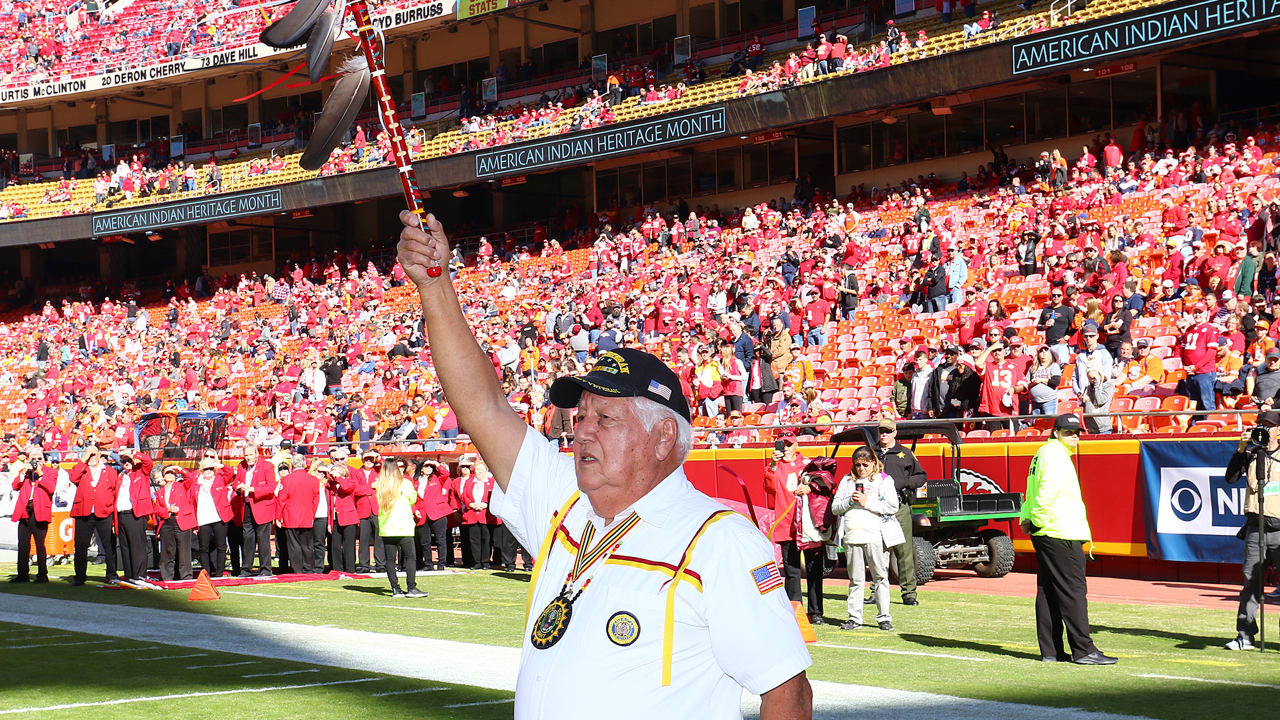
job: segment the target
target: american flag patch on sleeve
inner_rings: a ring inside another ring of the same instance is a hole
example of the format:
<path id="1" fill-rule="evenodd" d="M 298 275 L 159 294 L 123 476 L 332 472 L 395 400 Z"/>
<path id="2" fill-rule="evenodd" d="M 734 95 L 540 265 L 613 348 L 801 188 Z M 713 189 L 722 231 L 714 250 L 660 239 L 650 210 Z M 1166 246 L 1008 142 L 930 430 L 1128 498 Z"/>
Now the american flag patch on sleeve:
<path id="1" fill-rule="evenodd" d="M 776 563 L 771 562 L 750 571 L 753 580 L 761 594 L 765 594 L 771 591 L 782 587 L 784 583 L 782 578 L 779 573 Z"/>

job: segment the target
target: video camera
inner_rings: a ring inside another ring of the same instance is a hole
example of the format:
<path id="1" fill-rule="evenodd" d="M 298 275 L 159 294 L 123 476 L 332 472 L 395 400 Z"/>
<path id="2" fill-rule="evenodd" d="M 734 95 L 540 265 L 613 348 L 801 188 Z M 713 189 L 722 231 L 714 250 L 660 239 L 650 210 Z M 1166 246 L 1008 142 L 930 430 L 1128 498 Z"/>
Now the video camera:
<path id="1" fill-rule="evenodd" d="M 1267 428 L 1258 426 L 1254 426 L 1249 432 L 1249 437 L 1246 443 L 1245 452 L 1251 455 L 1255 454 L 1264 449 L 1269 444 L 1269 433 Z"/>

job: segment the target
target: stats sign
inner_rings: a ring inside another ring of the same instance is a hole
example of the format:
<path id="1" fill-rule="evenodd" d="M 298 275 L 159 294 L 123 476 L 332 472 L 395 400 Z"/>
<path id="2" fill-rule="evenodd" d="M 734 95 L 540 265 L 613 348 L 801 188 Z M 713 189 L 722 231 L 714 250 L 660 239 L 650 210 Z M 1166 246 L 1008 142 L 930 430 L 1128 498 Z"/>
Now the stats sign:
<path id="1" fill-rule="evenodd" d="M 118 233 L 137 232 L 200 223 L 207 223 L 283 210 L 282 194 L 280 188 L 269 189 L 231 195 L 221 195 L 131 210 L 97 213 L 92 214 L 92 233 L 96 236 Z"/>
<path id="2" fill-rule="evenodd" d="M 1012 73 L 1019 74 L 1091 62 L 1119 54 L 1133 52 L 1231 30 L 1237 30 L 1280 18 L 1280 0 L 1205 0 L 1156 11 L 1140 16 L 1095 24 L 1065 32 L 1039 35 L 1012 43 Z"/>
<path id="3" fill-rule="evenodd" d="M 475 157 L 476 179 L 534 171 L 560 165 L 587 161 L 619 154 L 648 151 L 662 147 L 720 135 L 727 131 L 727 120 L 724 108 L 720 106 L 703 110 L 614 127 L 586 133 L 580 133 L 534 142 L 527 142 L 477 153 Z"/>
<path id="4" fill-rule="evenodd" d="M 530 4 L 538 0 L 458 0 L 457 19 L 462 20 Z"/>

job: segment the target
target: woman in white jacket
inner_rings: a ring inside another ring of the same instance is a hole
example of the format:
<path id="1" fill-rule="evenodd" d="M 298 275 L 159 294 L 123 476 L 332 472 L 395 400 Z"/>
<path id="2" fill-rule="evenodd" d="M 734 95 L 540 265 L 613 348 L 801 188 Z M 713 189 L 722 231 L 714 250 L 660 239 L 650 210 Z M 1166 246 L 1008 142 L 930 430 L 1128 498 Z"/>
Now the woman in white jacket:
<path id="1" fill-rule="evenodd" d="M 837 540 L 845 549 L 850 588 L 847 602 L 849 619 L 839 627 L 845 630 L 859 629 L 862 624 L 866 570 L 870 570 L 876 600 L 878 628 L 888 631 L 893 629 L 889 610 L 888 549 L 906 541 L 895 515 L 900 505 L 892 478 L 884 472 L 880 460 L 869 447 L 858 447 L 852 457 L 852 474 L 846 476 L 839 484 L 832 503 L 832 513 L 839 517 Z"/>

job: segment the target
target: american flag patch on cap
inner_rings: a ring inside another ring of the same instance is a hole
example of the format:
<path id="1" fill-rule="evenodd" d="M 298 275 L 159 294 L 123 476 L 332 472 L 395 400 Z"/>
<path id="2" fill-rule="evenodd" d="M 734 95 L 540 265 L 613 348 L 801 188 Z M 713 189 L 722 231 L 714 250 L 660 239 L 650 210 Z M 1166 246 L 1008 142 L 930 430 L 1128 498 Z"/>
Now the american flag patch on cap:
<path id="1" fill-rule="evenodd" d="M 667 400 L 670 400 L 671 396 L 671 389 L 655 380 L 651 380 L 647 388 L 649 392 L 662 397 Z"/>
<path id="2" fill-rule="evenodd" d="M 783 586 L 783 580 L 779 573 L 776 563 L 771 562 L 752 570 L 751 573 L 752 578 L 761 594 L 765 594 Z"/>

